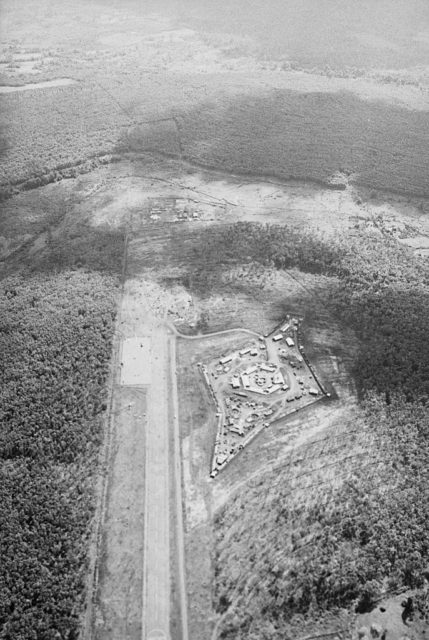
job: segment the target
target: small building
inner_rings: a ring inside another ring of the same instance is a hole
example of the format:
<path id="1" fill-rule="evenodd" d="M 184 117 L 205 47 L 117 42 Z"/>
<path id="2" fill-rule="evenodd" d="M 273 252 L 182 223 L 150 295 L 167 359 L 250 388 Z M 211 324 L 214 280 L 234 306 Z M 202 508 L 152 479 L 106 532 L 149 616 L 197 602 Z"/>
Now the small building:
<path id="1" fill-rule="evenodd" d="M 238 376 L 234 376 L 232 379 L 231 384 L 234 389 L 236 389 L 240 388 L 240 381 Z"/>
<path id="2" fill-rule="evenodd" d="M 271 394 L 277 391 L 281 388 L 281 386 L 277 384 L 275 384 L 266 389 L 266 391 L 270 394 Z"/>
<path id="3" fill-rule="evenodd" d="M 286 337 L 286 342 L 289 347 L 294 347 L 295 345 L 294 340 L 290 337 Z"/>
<path id="4" fill-rule="evenodd" d="M 239 351 L 239 355 L 242 356 L 246 355 L 246 354 L 250 353 L 251 349 L 250 346 L 249 348 L 245 348 Z"/>
<path id="5" fill-rule="evenodd" d="M 261 370 L 269 372 L 273 372 L 275 369 L 274 365 L 266 364 L 262 363 L 264 364 L 260 364 L 259 367 Z"/>
<path id="6" fill-rule="evenodd" d="M 283 337 L 283 335 L 282 334 L 278 334 L 276 335 L 271 339 L 275 342 L 276 342 L 282 339 Z"/>
<path id="7" fill-rule="evenodd" d="M 280 331 L 284 333 L 285 332 L 290 328 L 290 324 L 289 322 L 282 326 L 280 330 Z"/>
<path id="8" fill-rule="evenodd" d="M 244 434 L 244 432 L 243 428 L 238 425 L 235 424 L 229 427 L 229 429 L 230 432 L 236 433 L 241 436 L 245 435 Z"/>
<path id="9" fill-rule="evenodd" d="M 272 379 L 273 383 L 273 384 L 277 384 L 284 385 L 285 383 L 285 381 L 283 375 L 281 371 L 277 371 L 273 377 Z"/>
<path id="10" fill-rule="evenodd" d="M 251 356 L 255 356 L 258 355 L 258 350 L 255 348 L 251 350 L 250 353 Z"/>
<path id="11" fill-rule="evenodd" d="M 248 375 L 247 376 L 244 372 L 241 376 L 242 383 L 244 388 L 248 388 L 250 385 L 250 381 Z"/>
<path id="12" fill-rule="evenodd" d="M 224 357 L 219 360 L 220 364 L 223 365 L 227 364 L 227 363 L 232 361 L 233 356 L 231 355 L 229 355 Z"/>
<path id="13" fill-rule="evenodd" d="M 223 466 L 226 463 L 227 459 L 227 455 L 223 454 L 219 454 L 216 458 L 216 461 L 219 466 Z"/>
<path id="14" fill-rule="evenodd" d="M 313 387 L 310 387 L 309 390 L 308 390 L 311 395 L 315 395 L 315 397 L 319 393 L 317 389 Z"/>
<path id="15" fill-rule="evenodd" d="M 257 371 L 258 367 L 257 365 L 253 365 L 247 369 L 245 373 L 248 375 L 249 375 Z"/>

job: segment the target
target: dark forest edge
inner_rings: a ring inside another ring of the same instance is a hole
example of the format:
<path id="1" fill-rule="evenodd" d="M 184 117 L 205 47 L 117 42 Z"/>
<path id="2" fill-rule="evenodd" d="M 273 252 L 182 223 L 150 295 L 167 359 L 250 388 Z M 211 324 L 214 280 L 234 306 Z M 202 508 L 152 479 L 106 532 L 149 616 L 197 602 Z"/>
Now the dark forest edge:
<path id="1" fill-rule="evenodd" d="M 0 351 L 2 355 L 0 405 L 1 511 L 2 531 L 0 577 L 0 637 L 9 640 L 78 638 L 84 605 L 90 542 L 96 499 L 94 492 L 107 405 L 107 387 L 122 263 L 124 240 L 123 234 L 96 234 L 83 228 L 62 238 L 51 238 L 37 260 L 26 268 L 23 260 L 20 273 L 4 277 L 0 284 Z"/>

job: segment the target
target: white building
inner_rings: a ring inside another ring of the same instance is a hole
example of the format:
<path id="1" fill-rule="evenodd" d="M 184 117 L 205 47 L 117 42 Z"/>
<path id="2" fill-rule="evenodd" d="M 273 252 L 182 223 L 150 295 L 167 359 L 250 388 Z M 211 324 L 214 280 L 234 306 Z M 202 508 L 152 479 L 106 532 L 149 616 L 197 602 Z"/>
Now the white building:
<path id="1" fill-rule="evenodd" d="M 231 362 L 233 357 L 232 355 L 227 355 L 229 356 L 226 356 L 219 361 L 221 365 L 225 365 L 226 363 Z"/>
<path id="2" fill-rule="evenodd" d="M 271 365 L 265 364 L 260 364 L 259 367 L 261 370 L 269 372 L 273 372 L 275 369 L 276 368 Z"/>
<path id="3" fill-rule="evenodd" d="M 275 342 L 276 342 L 282 339 L 283 338 L 282 334 L 278 334 L 276 335 L 271 339 Z"/>
<path id="4" fill-rule="evenodd" d="M 296 346 L 295 345 L 294 341 L 291 337 L 287 337 L 286 340 L 287 345 L 290 347 Z"/>
<path id="5" fill-rule="evenodd" d="M 247 354 L 251 351 L 251 350 L 250 346 L 249 348 L 246 348 L 239 351 L 239 355 L 242 356 L 246 355 Z"/>
<path id="6" fill-rule="evenodd" d="M 273 377 L 272 379 L 273 383 L 273 384 L 277 384 L 284 385 L 285 383 L 285 381 L 282 373 L 280 372 L 282 371 L 277 371 Z"/>
<path id="7" fill-rule="evenodd" d="M 250 384 L 249 376 L 243 373 L 241 376 L 242 383 L 244 387 L 245 388 L 249 388 Z"/>

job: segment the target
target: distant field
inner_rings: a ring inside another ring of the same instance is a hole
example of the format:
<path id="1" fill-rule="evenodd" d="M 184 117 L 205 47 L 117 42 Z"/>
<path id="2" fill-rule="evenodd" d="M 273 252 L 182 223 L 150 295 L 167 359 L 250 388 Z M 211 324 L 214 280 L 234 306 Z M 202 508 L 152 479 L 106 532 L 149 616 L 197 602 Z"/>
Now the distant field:
<path id="1" fill-rule="evenodd" d="M 221 169 L 324 181 L 337 171 L 350 172 L 354 181 L 371 187 L 428 195 L 429 102 L 428 93 L 429 61 L 428 6 L 420 0 L 405 3 L 397 1 L 350 3 L 346 9 L 339 0 L 270 2 L 234 0 L 227 10 L 211 0 L 202 4 L 187 0 L 178 6 L 171 2 L 142 4 L 132 0 L 120 5 L 109 1 L 64 8 L 60 16 L 58 4 L 48 1 L 26 4 L 19 13 L 10 2 L 4 2 L 4 43 L 0 65 L 0 84 L 6 87 L 66 78 L 76 81 L 76 85 L 1 95 L 2 153 L 0 159 L 0 182 L 2 186 L 37 177 L 50 175 L 49 181 L 60 178 L 64 169 L 73 175 L 73 165 L 95 157 L 127 151 L 168 154 Z M 19 71 L 22 58 L 35 57 L 33 69 Z M 79 7 L 86 13 L 85 23 L 79 20 Z M 61 17 L 61 30 L 52 28 Z M 304 69 L 307 74 L 294 74 L 294 69 Z M 325 81 L 334 75 L 331 86 Z"/>
<path id="2" fill-rule="evenodd" d="M 420 64 L 424 58 L 429 59 L 428 33 L 429 9 L 426 0 L 376 0 L 369 0 L 345 2 L 340 0 L 232 0 L 227 7 L 215 0 L 185 0 L 181 5 L 180 16 L 204 30 L 216 33 L 228 33 L 255 42 L 268 58 L 282 55 L 304 66 L 317 66 L 330 65 L 335 68 L 350 66 L 399 68 Z"/>

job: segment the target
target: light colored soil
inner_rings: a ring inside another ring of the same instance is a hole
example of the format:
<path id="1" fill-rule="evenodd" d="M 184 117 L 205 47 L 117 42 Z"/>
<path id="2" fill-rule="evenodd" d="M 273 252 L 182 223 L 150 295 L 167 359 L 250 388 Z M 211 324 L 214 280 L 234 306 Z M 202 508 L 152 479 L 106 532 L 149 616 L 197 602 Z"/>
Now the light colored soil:
<path id="1" fill-rule="evenodd" d="M 56 78 L 58 79 L 34 83 L 27 84 L 23 85 L 15 86 L 0 85 L 0 94 L 5 94 L 26 91 L 41 89 L 45 89 L 66 86 L 72 85 L 76 83 L 76 81 L 70 78 Z"/>
<path id="2" fill-rule="evenodd" d="M 142 619 L 141 605 L 142 582 L 143 576 L 144 522 L 145 432 L 147 399 L 145 389 L 117 386 L 114 391 L 113 406 L 113 437 L 105 519 L 104 518 L 101 554 L 99 558 L 99 577 L 95 610 L 94 633 L 94 640 L 140 640 Z"/>
<path id="3" fill-rule="evenodd" d="M 120 364 L 121 368 L 121 372 L 120 385 L 133 386 L 147 385 L 151 384 L 152 369 L 151 346 L 150 338 L 143 336 L 141 337 L 126 338 L 122 343 L 121 360 Z"/>
<path id="4" fill-rule="evenodd" d="M 404 625 L 401 616 L 403 609 L 400 604 L 410 596 L 414 594 L 410 591 L 383 600 L 379 602 L 377 607 L 370 612 L 365 614 L 360 614 L 356 616 L 355 629 L 356 631 L 353 640 L 357 640 L 357 630 L 364 628 L 369 629 L 374 624 L 387 631 L 386 640 L 403 640 L 405 637 L 408 640 L 426 640 L 429 636 L 429 627 L 416 615 Z"/>
<path id="5" fill-rule="evenodd" d="M 168 443 L 169 422 L 168 417 L 169 398 L 168 381 L 169 372 L 168 359 L 168 335 L 165 328 L 161 327 L 151 333 L 152 366 L 150 379 L 148 416 L 145 455 L 145 496 L 144 557 L 143 620 L 143 638 L 148 640 L 158 638 L 154 631 L 158 632 L 159 640 L 169 638 L 170 618 L 170 550 L 169 545 L 170 521 L 169 462 L 170 453 Z"/>

